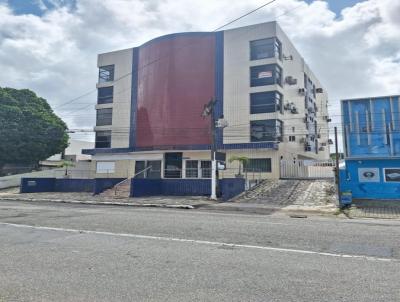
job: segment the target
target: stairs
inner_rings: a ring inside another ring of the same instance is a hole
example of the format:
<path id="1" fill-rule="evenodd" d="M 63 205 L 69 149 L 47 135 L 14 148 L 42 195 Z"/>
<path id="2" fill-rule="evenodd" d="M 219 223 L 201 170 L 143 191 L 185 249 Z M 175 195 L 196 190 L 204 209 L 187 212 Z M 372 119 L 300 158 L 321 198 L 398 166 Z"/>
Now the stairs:
<path id="1" fill-rule="evenodd" d="M 127 179 L 115 185 L 114 187 L 110 188 L 99 194 L 101 197 L 114 198 L 129 198 L 130 196 L 131 183 L 130 178 Z"/>

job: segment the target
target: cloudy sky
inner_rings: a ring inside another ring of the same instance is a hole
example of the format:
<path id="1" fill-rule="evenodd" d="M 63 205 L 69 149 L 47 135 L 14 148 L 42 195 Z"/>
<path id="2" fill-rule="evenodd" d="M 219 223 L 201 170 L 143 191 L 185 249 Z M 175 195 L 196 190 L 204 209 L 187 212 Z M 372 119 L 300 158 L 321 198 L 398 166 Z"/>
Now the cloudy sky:
<path id="1" fill-rule="evenodd" d="M 95 84 L 97 80 L 96 55 L 103 52 L 136 46 L 154 37 L 168 33 L 184 31 L 210 31 L 268 1 L 262 0 L 234 1 L 230 0 L 14 0 L 0 0 L 0 87 L 29 88 L 48 100 L 57 113 L 73 128 L 90 128 L 94 125 Z M 335 125 L 338 121 L 340 99 L 363 96 L 373 96 L 400 93 L 400 0 L 335 0 L 323 1 L 277 0 L 272 4 L 230 26 L 235 27 L 274 20 L 278 21 L 319 78 L 330 95 L 330 111 Z M 76 134 L 76 138 L 90 139 L 90 135 Z M 71 102 L 74 98 L 86 94 L 78 100 Z"/>

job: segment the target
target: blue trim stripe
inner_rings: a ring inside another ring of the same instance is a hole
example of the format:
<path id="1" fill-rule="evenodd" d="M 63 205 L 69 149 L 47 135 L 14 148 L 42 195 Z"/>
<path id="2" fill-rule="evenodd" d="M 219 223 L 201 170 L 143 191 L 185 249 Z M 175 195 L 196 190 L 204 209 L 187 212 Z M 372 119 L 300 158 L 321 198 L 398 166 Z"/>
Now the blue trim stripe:
<path id="1" fill-rule="evenodd" d="M 123 153 L 147 151 L 159 151 L 161 152 L 175 150 L 209 150 L 211 149 L 210 145 L 179 145 L 177 146 L 163 146 L 147 147 L 125 148 L 115 148 L 93 149 L 86 149 L 82 150 L 82 154 L 92 155 L 99 154 Z M 229 144 L 225 144 L 219 149 L 222 150 L 246 149 L 253 148 L 259 148 L 279 150 L 279 144 L 271 142 L 267 142 L 265 143 L 251 143 Z"/>
<path id="2" fill-rule="evenodd" d="M 214 117 L 217 121 L 223 114 L 223 80 L 224 58 L 224 32 L 216 32 L 215 35 L 216 40 L 215 51 L 215 95 L 217 102 L 214 112 Z M 217 149 L 223 148 L 223 129 L 219 128 L 218 127 L 216 135 L 216 145 Z"/>
<path id="3" fill-rule="evenodd" d="M 131 88 L 132 86 L 131 95 L 131 108 L 130 127 L 129 144 L 129 148 L 135 148 L 136 142 L 136 130 L 137 112 L 137 108 L 138 86 L 138 75 L 139 53 L 139 48 L 133 48 L 132 69 L 132 79 Z"/>

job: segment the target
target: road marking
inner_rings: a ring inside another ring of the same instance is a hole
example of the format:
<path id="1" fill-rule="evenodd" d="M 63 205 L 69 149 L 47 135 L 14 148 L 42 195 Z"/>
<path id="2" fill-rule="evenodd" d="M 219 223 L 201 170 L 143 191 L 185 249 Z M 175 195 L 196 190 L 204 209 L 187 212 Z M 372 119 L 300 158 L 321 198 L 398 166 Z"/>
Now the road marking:
<path id="1" fill-rule="evenodd" d="M 252 249 L 282 252 L 311 255 L 316 255 L 332 257 L 343 258 L 360 259 L 372 261 L 393 262 L 400 262 L 396 259 L 390 258 L 383 258 L 370 256 L 360 255 L 341 254 L 337 253 L 320 252 L 308 250 L 295 249 L 253 245 L 241 244 L 236 244 L 212 241 L 189 239 L 157 236 L 123 233 L 116 233 L 103 231 L 83 230 L 75 229 L 28 225 L 0 222 L 0 225 L 21 228 L 25 228 L 41 230 L 56 231 L 67 232 L 81 234 L 90 234 L 121 237 L 140 239 L 176 242 L 193 243 L 198 244 L 216 246 L 223 246 L 237 248 Z"/>

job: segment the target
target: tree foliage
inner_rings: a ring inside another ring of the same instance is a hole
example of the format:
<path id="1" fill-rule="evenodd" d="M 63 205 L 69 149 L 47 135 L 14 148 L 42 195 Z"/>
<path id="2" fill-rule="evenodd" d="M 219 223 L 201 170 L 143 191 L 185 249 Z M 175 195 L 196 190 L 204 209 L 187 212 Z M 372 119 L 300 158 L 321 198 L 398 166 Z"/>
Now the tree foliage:
<path id="1" fill-rule="evenodd" d="M 249 158 L 245 156 L 232 156 L 229 158 L 229 162 L 231 163 L 235 161 L 239 162 L 239 168 L 238 175 L 241 175 L 242 167 L 244 165 L 249 162 Z"/>
<path id="2" fill-rule="evenodd" d="M 0 167 L 6 163 L 22 163 L 31 164 L 47 158 L 55 154 L 63 152 L 68 145 L 68 141 L 67 126 L 53 111 L 45 99 L 39 97 L 33 92 L 27 89 L 23 89 L 19 90 L 10 88 L 0 88 Z"/>

